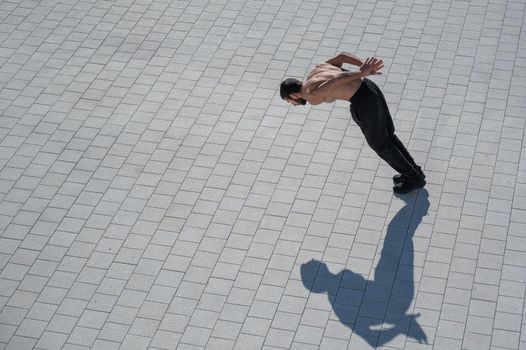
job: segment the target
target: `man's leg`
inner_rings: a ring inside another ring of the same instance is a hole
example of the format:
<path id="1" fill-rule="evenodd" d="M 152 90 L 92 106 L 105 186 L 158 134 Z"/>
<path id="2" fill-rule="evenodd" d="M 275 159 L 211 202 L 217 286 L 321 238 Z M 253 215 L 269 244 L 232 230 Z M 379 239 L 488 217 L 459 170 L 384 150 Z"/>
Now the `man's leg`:
<path id="1" fill-rule="evenodd" d="M 359 124 L 369 146 L 385 161 L 396 171 L 400 173 L 412 173 L 416 172 L 413 166 L 410 162 L 393 142 L 393 132 L 388 119 L 376 101 L 371 100 L 356 106 L 352 105 L 351 112 L 354 118 Z"/>
<path id="2" fill-rule="evenodd" d="M 387 118 L 387 122 L 393 143 L 404 156 L 412 165 L 415 170 L 425 179 L 425 175 L 422 170 L 420 166 L 417 165 L 414 159 L 410 154 L 404 145 L 396 135 L 395 130 L 394 124 L 392 120 L 388 106 L 384 96 L 380 89 L 376 84 L 372 83 L 372 87 L 377 93 L 383 107 L 383 111 Z M 405 179 L 405 175 L 401 173 L 393 176 L 393 181 L 395 185 L 404 181 Z"/>
<path id="3" fill-rule="evenodd" d="M 393 124 L 391 138 L 393 143 L 409 162 L 412 164 L 413 168 L 425 178 L 425 175 L 419 165 L 417 165 L 414 159 L 410 154 L 403 143 L 401 141 L 394 132 L 394 126 Z M 400 173 L 393 176 L 393 181 L 395 184 L 399 182 L 403 181 L 404 176 Z M 391 124 L 392 123 L 392 119 L 389 114 L 388 109 L 386 109 L 388 115 L 391 120 Z M 386 106 L 384 107 L 387 108 Z"/>
<path id="4" fill-rule="evenodd" d="M 393 190 L 398 193 L 405 193 L 425 185 L 425 181 L 418 171 L 415 167 L 414 160 L 403 146 L 400 148 L 401 143 L 394 134 L 394 126 L 391 116 L 384 108 L 385 100 L 377 87 L 374 84 L 369 86 L 371 89 L 371 93 L 365 101 L 361 101 L 358 105 L 351 105 L 351 112 L 354 118 L 359 124 L 370 147 L 397 172 L 403 175 L 404 182 L 396 184 Z M 405 153 L 410 157 L 406 157 Z"/>
<path id="5" fill-rule="evenodd" d="M 382 106 L 383 112 L 387 118 L 386 122 L 388 126 L 391 138 L 393 143 L 410 163 L 416 168 L 418 166 L 415 162 L 413 157 L 410 154 L 404 145 L 396 135 L 395 133 L 395 129 L 392 117 L 389 110 L 387 103 L 383 94 L 379 87 L 373 83 L 372 87 L 378 95 L 378 97 Z"/>
<path id="6" fill-rule="evenodd" d="M 392 141 L 393 143 L 404 156 L 413 166 L 417 170 L 423 174 L 420 166 L 417 165 L 414 159 L 410 154 L 405 146 L 397 136 L 395 133 L 395 129 L 390 112 L 383 94 L 379 88 L 377 88 L 377 92 L 381 101 L 383 106 L 383 110 L 386 115 L 388 119 L 387 123 L 388 123 L 391 135 Z"/>
<path id="7" fill-rule="evenodd" d="M 393 141 L 397 146 L 398 144 L 398 149 L 403 153 L 406 158 L 410 161 L 417 172 L 425 179 L 425 175 L 421 167 L 415 163 L 414 159 L 412 157 L 407 150 L 403 144 L 398 138 L 395 134 L 394 137 Z M 404 175 L 400 174 L 396 174 L 392 177 L 394 185 L 401 182 L 404 181 Z"/>

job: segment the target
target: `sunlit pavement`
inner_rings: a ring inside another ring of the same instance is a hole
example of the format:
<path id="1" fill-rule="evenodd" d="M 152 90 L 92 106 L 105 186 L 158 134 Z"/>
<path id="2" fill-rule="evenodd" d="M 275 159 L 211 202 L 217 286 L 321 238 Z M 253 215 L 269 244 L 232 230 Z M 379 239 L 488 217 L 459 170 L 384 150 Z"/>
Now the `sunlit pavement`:
<path id="1" fill-rule="evenodd" d="M 525 349 L 526 235 L 526 147 L 523 143 L 526 113 L 526 34 L 524 1 L 358 0 L 342 1 L 228 1 L 224 0 L 62 1 L 0 1 L 0 349 L 301 349 Z M 349 114 L 349 102 L 292 108 L 278 96 L 279 84 L 285 77 L 303 78 L 311 67 L 345 50 L 364 58 L 375 55 L 385 60 L 384 74 L 371 78 L 383 89 L 400 138 L 427 174 L 425 189 L 397 198 L 391 190 L 393 171 L 372 152 Z"/>

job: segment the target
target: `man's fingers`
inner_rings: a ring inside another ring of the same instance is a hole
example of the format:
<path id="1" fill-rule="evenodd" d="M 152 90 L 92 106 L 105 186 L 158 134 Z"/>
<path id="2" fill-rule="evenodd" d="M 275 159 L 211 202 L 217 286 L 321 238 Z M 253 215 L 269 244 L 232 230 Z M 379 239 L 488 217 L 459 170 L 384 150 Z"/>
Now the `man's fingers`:
<path id="1" fill-rule="evenodd" d="M 361 71 L 366 72 L 369 74 L 375 75 L 379 75 L 383 74 L 379 71 L 384 67 L 383 60 L 373 56 L 374 57 L 370 57 L 366 58 L 361 67 Z"/>
<path id="2" fill-rule="evenodd" d="M 380 62 L 376 63 L 374 66 L 373 65 L 374 69 L 380 69 L 384 67 L 383 63 L 379 63 Z"/>
<path id="3" fill-rule="evenodd" d="M 372 65 L 379 63 L 383 63 L 383 60 L 376 57 L 370 57 L 366 59 L 365 63 L 368 64 L 374 64 Z"/>

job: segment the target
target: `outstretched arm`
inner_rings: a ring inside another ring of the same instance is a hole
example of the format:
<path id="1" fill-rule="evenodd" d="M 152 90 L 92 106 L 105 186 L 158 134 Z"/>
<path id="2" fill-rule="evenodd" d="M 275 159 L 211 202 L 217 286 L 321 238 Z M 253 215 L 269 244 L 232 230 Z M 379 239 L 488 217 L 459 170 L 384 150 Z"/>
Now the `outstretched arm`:
<path id="1" fill-rule="evenodd" d="M 334 57 L 326 61 L 328 63 L 341 68 L 342 64 L 346 63 L 357 66 L 361 66 L 364 62 L 356 56 L 350 53 L 345 52 L 341 52 L 341 53 Z"/>

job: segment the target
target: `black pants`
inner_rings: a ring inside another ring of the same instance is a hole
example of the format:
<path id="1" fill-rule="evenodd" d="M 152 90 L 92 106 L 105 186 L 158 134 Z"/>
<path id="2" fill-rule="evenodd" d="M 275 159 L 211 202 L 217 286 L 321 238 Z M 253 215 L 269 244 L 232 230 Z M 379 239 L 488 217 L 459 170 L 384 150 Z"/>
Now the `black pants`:
<path id="1" fill-rule="evenodd" d="M 385 99 L 380 89 L 375 83 L 368 79 L 364 78 L 363 82 L 358 90 L 350 100 L 351 104 L 350 109 L 352 117 L 362 131 L 369 146 L 385 161 L 395 170 L 399 173 L 409 175 L 415 174 L 416 163 L 402 143 L 395 134 L 395 128 Z"/>

